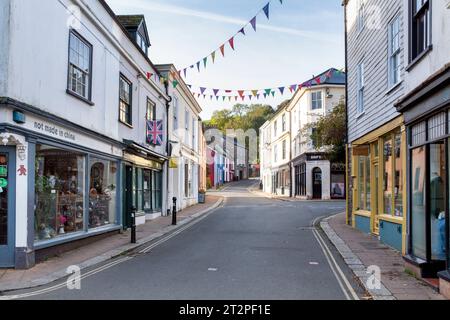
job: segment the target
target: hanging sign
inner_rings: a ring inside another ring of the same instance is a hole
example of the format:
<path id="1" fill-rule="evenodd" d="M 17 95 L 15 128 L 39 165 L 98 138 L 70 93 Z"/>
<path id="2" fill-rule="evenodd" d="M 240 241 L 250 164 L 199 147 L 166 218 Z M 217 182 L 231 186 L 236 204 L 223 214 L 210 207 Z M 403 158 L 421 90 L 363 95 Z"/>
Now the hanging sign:
<path id="1" fill-rule="evenodd" d="M 6 165 L 1 165 L 0 168 L 0 177 L 7 177 L 8 172 L 7 167 Z"/>
<path id="2" fill-rule="evenodd" d="M 2 178 L 0 178 L 0 188 L 6 188 L 8 185 L 8 181 L 6 179 Z"/>
<path id="3" fill-rule="evenodd" d="M 179 160 L 177 157 L 171 157 L 169 161 L 169 168 L 172 169 L 176 169 L 178 168 L 178 164 Z"/>

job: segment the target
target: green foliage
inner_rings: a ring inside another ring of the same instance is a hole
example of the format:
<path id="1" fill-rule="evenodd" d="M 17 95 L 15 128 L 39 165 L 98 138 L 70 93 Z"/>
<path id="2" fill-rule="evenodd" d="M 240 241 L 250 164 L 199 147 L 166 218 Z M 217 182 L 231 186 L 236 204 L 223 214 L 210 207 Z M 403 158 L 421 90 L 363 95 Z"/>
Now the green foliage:
<path id="1" fill-rule="evenodd" d="M 245 131 L 250 129 L 254 129 L 258 132 L 259 128 L 273 115 L 274 111 L 272 107 L 268 105 L 255 104 L 253 105 L 236 104 L 231 110 L 225 109 L 214 112 L 211 120 L 204 122 L 205 126 L 217 128 L 225 133 L 227 129 L 241 129 Z"/>
<path id="2" fill-rule="evenodd" d="M 305 126 L 303 131 L 304 135 L 314 141 L 314 144 L 317 150 L 324 149 L 330 154 L 330 160 L 334 162 L 345 162 L 345 149 L 346 127 L 346 106 L 343 100 L 332 111 L 324 116 L 320 117 L 318 121 Z"/>

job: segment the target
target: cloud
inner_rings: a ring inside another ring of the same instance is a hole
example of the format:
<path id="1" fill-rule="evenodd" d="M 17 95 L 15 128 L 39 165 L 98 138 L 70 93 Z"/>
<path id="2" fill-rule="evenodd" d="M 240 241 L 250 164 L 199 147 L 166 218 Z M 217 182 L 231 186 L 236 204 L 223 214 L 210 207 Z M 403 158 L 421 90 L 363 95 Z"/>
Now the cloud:
<path id="1" fill-rule="evenodd" d="M 122 0 L 109 0 L 108 2 L 116 7 L 120 7 L 129 10 L 130 8 L 149 11 L 167 13 L 198 18 L 218 22 L 242 26 L 250 22 L 244 20 L 205 11 L 189 9 L 184 7 L 158 3 L 141 0 L 128 0 L 125 2 Z M 337 37 L 333 39 L 330 39 L 330 34 L 328 33 L 313 31 L 308 31 L 285 27 L 276 26 L 264 24 L 258 24 L 258 29 L 298 36 L 311 39 L 317 41 L 323 41 L 328 43 L 332 42 L 336 44 L 340 44 L 340 39 Z"/>

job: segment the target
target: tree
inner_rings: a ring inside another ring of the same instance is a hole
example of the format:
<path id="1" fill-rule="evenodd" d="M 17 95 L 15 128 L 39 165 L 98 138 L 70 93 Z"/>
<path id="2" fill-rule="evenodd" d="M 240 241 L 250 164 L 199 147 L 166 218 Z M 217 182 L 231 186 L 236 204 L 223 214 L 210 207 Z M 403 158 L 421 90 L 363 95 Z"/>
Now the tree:
<path id="1" fill-rule="evenodd" d="M 345 149 L 346 127 L 346 105 L 342 100 L 331 112 L 319 118 L 317 122 L 305 126 L 304 133 L 307 137 L 313 141 L 316 149 L 319 150 L 325 150 L 330 156 L 330 160 L 333 162 L 345 162 Z"/>

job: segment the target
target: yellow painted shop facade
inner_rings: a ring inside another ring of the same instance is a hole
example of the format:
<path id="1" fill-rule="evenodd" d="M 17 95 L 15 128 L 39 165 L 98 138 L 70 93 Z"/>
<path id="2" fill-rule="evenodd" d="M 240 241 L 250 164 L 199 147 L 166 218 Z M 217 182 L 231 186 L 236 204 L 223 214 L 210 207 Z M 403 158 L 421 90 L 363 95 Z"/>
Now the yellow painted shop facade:
<path id="1" fill-rule="evenodd" d="M 406 253 L 406 230 L 407 194 L 406 186 L 407 158 L 406 131 L 402 115 L 359 139 L 354 141 L 349 145 L 348 152 L 351 170 L 348 182 L 348 190 L 353 190 L 349 194 L 347 200 L 347 223 L 366 233 L 377 235 L 382 242 L 404 254 Z"/>

